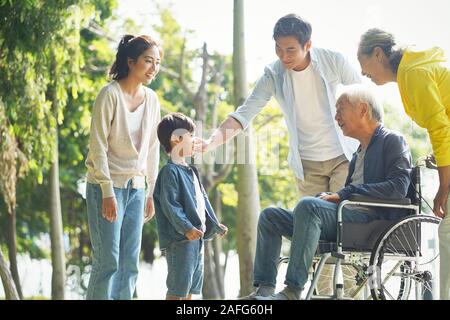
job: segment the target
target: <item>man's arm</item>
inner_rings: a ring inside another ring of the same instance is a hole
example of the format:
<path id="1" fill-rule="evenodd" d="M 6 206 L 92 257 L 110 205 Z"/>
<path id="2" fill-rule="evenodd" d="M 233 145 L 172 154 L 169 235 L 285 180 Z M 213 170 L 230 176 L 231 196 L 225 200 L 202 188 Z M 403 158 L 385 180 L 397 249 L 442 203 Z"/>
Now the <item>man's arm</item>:
<path id="1" fill-rule="evenodd" d="M 204 141 L 201 147 L 201 151 L 205 152 L 211 150 L 212 150 L 225 143 L 232 138 L 238 134 L 243 128 L 241 124 L 237 120 L 230 116 L 224 121 L 223 121 L 219 128 L 213 132 L 211 136 L 208 140 Z"/>
<path id="2" fill-rule="evenodd" d="M 355 70 L 350 64 L 348 60 L 340 53 L 336 53 L 336 63 L 339 73 L 340 80 L 343 85 L 349 85 L 359 83 L 363 82 L 360 73 Z"/>
<path id="3" fill-rule="evenodd" d="M 235 136 L 242 130 L 243 130 L 249 125 L 252 120 L 262 109 L 266 105 L 273 95 L 275 91 L 275 85 L 271 67 L 266 67 L 264 74 L 257 82 L 251 94 L 237 110 L 229 115 L 229 116 L 211 136 L 208 140 L 202 142 L 201 146 L 198 151 L 207 152 L 219 146 Z"/>

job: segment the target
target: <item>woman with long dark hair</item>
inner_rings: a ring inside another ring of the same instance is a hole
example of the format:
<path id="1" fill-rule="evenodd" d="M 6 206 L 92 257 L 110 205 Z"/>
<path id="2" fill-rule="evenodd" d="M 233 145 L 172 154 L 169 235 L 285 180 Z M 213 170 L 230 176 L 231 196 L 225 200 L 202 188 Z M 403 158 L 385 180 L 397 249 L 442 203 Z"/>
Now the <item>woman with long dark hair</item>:
<path id="1" fill-rule="evenodd" d="M 158 171 L 159 157 L 159 143 L 157 138 L 156 129 L 160 119 L 160 107 L 158 98 L 154 91 L 144 86 L 151 83 L 159 72 L 162 50 L 156 41 L 148 36 L 138 36 L 126 35 L 121 40 L 117 50 L 116 59 L 110 71 L 113 80 L 100 91 L 93 107 L 89 145 L 89 151 L 86 162 L 88 170 L 86 195 L 89 226 L 93 253 L 92 269 L 86 299 L 131 299 L 134 292 L 138 271 L 139 257 L 144 219 L 150 219 L 155 215 L 152 195 Z"/>

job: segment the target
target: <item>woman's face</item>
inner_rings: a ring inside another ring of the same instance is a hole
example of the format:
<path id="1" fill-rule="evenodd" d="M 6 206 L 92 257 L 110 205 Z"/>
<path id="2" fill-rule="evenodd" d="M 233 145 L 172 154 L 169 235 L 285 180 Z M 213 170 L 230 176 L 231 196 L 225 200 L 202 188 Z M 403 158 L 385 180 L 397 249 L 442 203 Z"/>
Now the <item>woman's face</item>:
<path id="1" fill-rule="evenodd" d="M 137 61 L 129 60 L 129 76 L 132 76 L 138 79 L 141 83 L 146 84 L 150 84 L 155 77 L 158 73 L 160 69 L 160 61 L 161 61 L 159 52 L 158 47 L 154 46 L 145 51 L 138 57 Z"/>
<path id="2" fill-rule="evenodd" d="M 362 75 L 367 77 L 371 79 L 375 84 L 380 85 L 386 84 L 386 83 L 391 81 L 392 71 L 390 70 L 389 63 L 386 57 L 380 48 L 375 48 L 372 54 L 368 55 L 364 54 L 359 51 L 357 56 L 360 64 L 361 65 Z"/>

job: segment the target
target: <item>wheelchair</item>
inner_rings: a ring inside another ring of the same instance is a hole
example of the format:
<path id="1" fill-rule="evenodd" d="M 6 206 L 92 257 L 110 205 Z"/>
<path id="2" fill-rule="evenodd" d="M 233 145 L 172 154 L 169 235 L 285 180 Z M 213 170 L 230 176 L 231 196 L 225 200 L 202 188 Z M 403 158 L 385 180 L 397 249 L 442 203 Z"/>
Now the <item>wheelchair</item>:
<path id="1" fill-rule="evenodd" d="M 420 159 L 411 172 L 411 184 L 407 198 L 395 200 L 383 200 L 355 194 L 339 204 L 337 212 L 337 238 L 335 242 L 320 241 L 309 273 L 310 287 L 306 294 L 305 300 L 328 300 L 332 299 L 341 300 L 367 299 L 380 300 L 427 300 L 438 299 L 438 289 L 432 284 L 439 284 L 439 265 L 438 228 L 441 219 L 422 213 L 421 167 L 435 168 L 432 157 L 428 156 Z M 350 205 L 369 207 L 396 208 L 406 209 L 409 214 L 398 220 L 375 220 L 367 224 L 342 222 L 342 212 L 343 208 Z M 332 285 L 332 294 L 324 295 L 318 291 L 317 283 L 325 264 L 334 266 L 334 271 L 329 281 Z M 288 257 L 280 257 L 278 264 L 278 270 L 290 261 Z"/>

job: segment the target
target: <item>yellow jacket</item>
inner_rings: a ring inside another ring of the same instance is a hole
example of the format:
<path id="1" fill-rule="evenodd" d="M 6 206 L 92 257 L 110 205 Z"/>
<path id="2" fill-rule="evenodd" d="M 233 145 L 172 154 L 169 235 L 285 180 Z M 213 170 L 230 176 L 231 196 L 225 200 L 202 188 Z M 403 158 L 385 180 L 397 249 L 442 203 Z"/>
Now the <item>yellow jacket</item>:
<path id="1" fill-rule="evenodd" d="M 438 166 L 446 166 L 450 165 L 450 70 L 443 66 L 441 63 L 446 61 L 443 50 L 439 48 L 435 47 L 428 50 L 422 51 L 415 51 L 411 48 L 405 50 L 398 69 L 397 78 L 399 88 L 405 111 L 419 126 L 426 128 L 429 134 L 433 150 Z"/>

